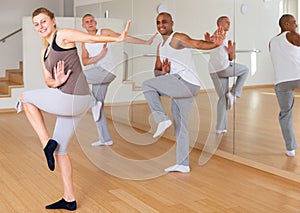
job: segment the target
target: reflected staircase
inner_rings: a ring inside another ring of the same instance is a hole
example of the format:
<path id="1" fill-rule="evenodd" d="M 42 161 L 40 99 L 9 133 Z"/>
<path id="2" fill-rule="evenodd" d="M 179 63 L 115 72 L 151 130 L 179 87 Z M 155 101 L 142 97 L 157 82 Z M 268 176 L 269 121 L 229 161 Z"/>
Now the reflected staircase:
<path id="1" fill-rule="evenodd" d="M 0 77 L 0 98 L 4 98 L 11 97 L 13 87 L 14 88 L 22 88 L 24 87 L 23 76 L 23 62 L 19 62 L 19 68 L 17 69 L 7 69 L 4 77 Z"/>
<path id="2" fill-rule="evenodd" d="M 133 81 L 129 80 L 123 80 L 123 82 L 121 83 L 126 84 L 131 84 L 132 85 L 132 89 L 133 93 L 135 91 L 142 91 L 142 86 Z"/>

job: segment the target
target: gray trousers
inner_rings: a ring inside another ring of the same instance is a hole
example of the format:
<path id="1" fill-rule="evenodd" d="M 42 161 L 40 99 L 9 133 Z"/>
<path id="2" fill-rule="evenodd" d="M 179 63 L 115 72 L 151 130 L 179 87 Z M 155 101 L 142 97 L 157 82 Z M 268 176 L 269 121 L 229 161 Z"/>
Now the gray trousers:
<path id="1" fill-rule="evenodd" d="M 228 67 L 224 70 L 215 73 L 211 73 L 210 75 L 212 80 L 215 87 L 216 92 L 219 98 L 217 106 L 217 120 L 216 129 L 219 130 L 227 130 L 228 120 L 228 116 L 226 104 L 227 103 L 226 96 L 227 91 L 228 93 L 229 81 L 229 77 L 237 77 L 237 78 L 231 89 L 231 93 L 238 97 L 240 97 L 242 93 L 243 86 L 247 78 L 249 71 L 249 69 L 245 66 L 240 64 L 234 63 L 236 64 L 230 63 L 229 67 Z"/>
<path id="2" fill-rule="evenodd" d="M 176 164 L 189 166 L 189 141 L 188 120 L 188 116 L 194 97 L 198 94 L 200 87 L 189 83 L 183 80 L 180 76 L 176 74 L 177 75 L 165 75 L 156 77 L 145 81 L 142 85 L 144 95 L 148 103 L 155 121 L 157 123 L 164 121 L 169 120 L 168 116 L 165 112 L 161 103 L 160 96 L 168 96 L 172 98 L 172 105 L 171 107 L 174 123 L 176 138 Z"/>
<path id="3" fill-rule="evenodd" d="M 65 155 L 67 152 L 67 147 L 72 136 L 80 120 L 85 114 L 88 111 L 91 99 L 91 95 L 75 95 L 67 94 L 62 92 L 58 89 L 50 88 L 45 89 L 39 89 L 35 90 L 27 91 L 23 93 L 24 97 L 24 103 L 29 103 L 35 105 L 39 109 L 52 114 L 57 115 L 55 127 L 52 138 L 58 142 L 58 146 L 56 150 L 56 155 Z"/>
<path id="4" fill-rule="evenodd" d="M 103 142 L 107 142 L 112 140 L 109 131 L 108 127 L 105 113 L 104 108 L 104 102 L 107 91 L 109 85 L 116 77 L 115 75 L 100 67 L 94 67 L 84 71 L 88 84 L 92 84 L 92 92 L 94 100 L 94 101 L 98 101 L 102 102 L 102 106 L 100 110 L 100 116 L 98 121 L 96 121 L 96 124 L 100 141 Z"/>
<path id="5" fill-rule="evenodd" d="M 296 88 L 300 88 L 300 80 L 295 80 L 297 81 L 292 81 L 280 83 L 276 85 L 275 86 L 275 90 L 280 109 L 279 117 L 279 121 L 286 146 L 286 150 L 290 150 L 288 151 L 294 150 L 298 147 L 297 146 L 294 134 L 293 125 L 293 120 L 292 116 L 294 103 L 294 89 Z"/>

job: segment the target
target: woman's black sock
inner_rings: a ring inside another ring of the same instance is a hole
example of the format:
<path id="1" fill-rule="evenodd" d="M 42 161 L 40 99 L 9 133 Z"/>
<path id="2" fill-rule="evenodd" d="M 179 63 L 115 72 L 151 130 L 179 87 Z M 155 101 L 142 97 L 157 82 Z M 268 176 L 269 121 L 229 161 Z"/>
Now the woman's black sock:
<path id="1" fill-rule="evenodd" d="M 65 201 L 62 197 L 62 199 L 52 204 L 46 206 L 45 208 L 48 209 L 64 209 L 72 211 L 77 209 L 77 205 L 76 201 L 69 202 Z"/>
<path id="2" fill-rule="evenodd" d="M 55 160 L 54 155 L 53 155 L 58 143 L 55 140 L 51 139 L 50 139 L 44 149 L 44 151 L 46 158 L 49 169 L 52 171 L 55 169 Z"/>

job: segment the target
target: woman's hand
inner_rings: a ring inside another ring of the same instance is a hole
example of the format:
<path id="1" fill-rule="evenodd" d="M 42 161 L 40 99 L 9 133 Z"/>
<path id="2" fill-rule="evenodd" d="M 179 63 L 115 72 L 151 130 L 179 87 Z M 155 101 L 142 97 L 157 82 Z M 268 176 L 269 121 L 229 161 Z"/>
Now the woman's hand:
<path id="1" fill-rule="evenodd" d="M 126 26 L 123 32 L 117 39 L 117 41 L 124 41 L 128 34 L 129 26 L 130 28 L 131 21 L 128 21 Z"/>
<path id="2" fill-rule="evenodd" d="M 58 87 L 65 83 L 69 77 L 72 71 L 71 70 L 71 69 L 68 70 L 66 74 L 65 75 L 64 68 L 64 61 L 59 61 L 58 60 L 56 68 L 55 66 L 54 69 L 54 75 L 56 87 Z"/>

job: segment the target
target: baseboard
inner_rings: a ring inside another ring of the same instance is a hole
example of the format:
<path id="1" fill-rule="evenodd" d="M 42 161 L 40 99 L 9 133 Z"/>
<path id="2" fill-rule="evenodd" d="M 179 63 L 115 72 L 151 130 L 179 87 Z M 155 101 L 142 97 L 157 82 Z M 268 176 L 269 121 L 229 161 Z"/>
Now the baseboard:
<path id="1" fill-rule="evenodd" d="M 7 108 L 3 109 L 0 109 L 0 113 L 16 113 L 16 109 L 14 108 Z"/>

